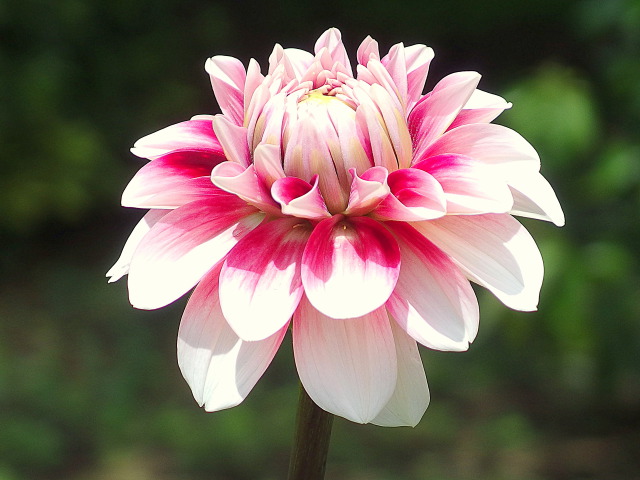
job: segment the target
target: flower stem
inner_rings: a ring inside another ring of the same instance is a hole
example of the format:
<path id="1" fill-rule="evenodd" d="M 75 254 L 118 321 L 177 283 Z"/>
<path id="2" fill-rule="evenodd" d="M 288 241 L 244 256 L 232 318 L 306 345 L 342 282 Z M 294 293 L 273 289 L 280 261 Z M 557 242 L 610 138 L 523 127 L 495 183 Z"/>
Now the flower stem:
<path id="1" fill-rule="evenodd" d="M 310 398 L 302 385 L 300 385 L 300 391 L 296 424 L 296 429 L 289 467 L 288 480 L 322 480 L 324 476 L 333 420 L 333 415 L 319 408 Z"/>

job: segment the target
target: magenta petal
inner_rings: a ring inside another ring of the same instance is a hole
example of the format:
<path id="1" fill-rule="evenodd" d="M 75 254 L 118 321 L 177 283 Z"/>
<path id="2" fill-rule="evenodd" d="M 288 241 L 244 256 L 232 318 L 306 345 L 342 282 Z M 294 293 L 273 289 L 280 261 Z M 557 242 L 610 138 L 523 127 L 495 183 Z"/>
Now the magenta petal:
<path id="1" fill-rule="evenodd" d="M 179 367 L 197 402 L 208 411 L 217 411 L 238 405 L 245 399 L 271 362 L 277 351 L 287 330 L 286 326 L 271 336 L 261 341 L 247 342 L 240 339 L 227 323 L 221 311 L 218 294 L 218 277 L 220 270 L 219 265 L 207 273 L 195 289 L 188 302 L 183 315 L 178 333 L 177 350 Z"/>
<path id="2" fill-rule="evenodd" d="M 139 208 L 174 208 L 215 193 L 215 188 L 211 182 L 210 175 L 214 166 L 226 159 L 222 156 L 217 155 L 208 150 L 195 151 L 183 150 L 169 153 L 143 166 L 132 179 L 123 192 L 122 201 L 123 206 Z"/>
<path id="3" fill-rule="evenodd" d="M 172 211 L 157 222 L 145 236 L 136 249 L 129 272 L 129 294 L 132 305 L 142 309 L 154 309 L 167 305 L 191 289 L 208 270 L 223 258 L 238 241 L 261 222 L 263 215 L 234 195 L 228 194 L 209 199 L 192 202 Z"/>
<path id="4" fill-rule="evenodd" d="M 302 260 L 302 280 L 307 296 L 314 307 L 326 315 L 335 318 L 348 318 L 362 316 L 381 306 L 389 297 L 396 283 L 400 267 L 400 253 L 395 239 L 381 224 L 367 217 L 344 218 L 341 214 L 320 222 L 315 228 L 308 241 Z"/>
<path id="5" fill-rule="evenodd" d="M 255 206 L 268 213 L 279 214 L 280 210 L 264 184 L 257 175 L 253 164 L 246 168 L 239 164 L 234 162 L 224 162 L 215 167 L 211 174 L 211 181 L 218 187 L 226 191 L 234 194 Z"/>
<path id="6" fill-rule="evenodd" d="M 368 423 L 376 417 L 392 396 L 397 380 L 397 361 L 393 335 L 385 308 L 379 308 L 362 317 L 340 320 L 328 317 L 319 312 L 303 297 L 294 315 L 292 332 L 295 361 L 301 382 L 312 400 L 324 410 L 358 423 Z"/>
<path id="7" fill-rule="evenodd" d="M 170 152 L 177 150 L 211 150 L 213 155 L 224 156 L 223 150 L 214 133 L 211 119 L 193 119 L 187 121 L 172 125 L 144 137 L 137 141 L 131 149 L 132 153 L 140 157 L 152 159 L 157 158 Z"/>
<path id="8" fill-rule="evenodd" d="M 313 185 L 296 177 L 287 177 L 279 179 L 272 185 L 271 192 L 273 198 L 281 205 L 282 213 L 302 218 L 313 219 L 320 220 L 331 216 L 327 208 L 321 193 L 318 187 L 318 176 L 316 175 L 313 180 Z"/>
<path id="9" fill-rule="evenodd" d="M 220 294 L 222 310 L 226 319 L 239 337 L 247 341 L 263 340 L 281 329 L 289 320 L 298 304 L 303 292 L 300 274 L 300 265 L 304 249 L 311 230 L 309 223 L 293 218 L 283 218 L 262 224 L 242 239 L 231 251 L 225 261 L 220 278 Z"/>
<path id="10" fill-rule="evenodd" d="M 427 220 L 442 217 L 446 212 L 446 199 L 442 187 L 434 177 L 425 171 L 414 168 L 408 168 L 389 173 L 388 182 L 391 192 L 376 208 L 373 212 L 374 217 L 387 220 L 406 221 L 414 221 Z"/>
<path id="11" fill-rule="evenodd" d="M 437 84 L 429 95 L 425 95 L 415 106 L 408 117 L 409 130 L 414 141 L 414 157 L 419 158 L 429 145 L 447 130 L 475 89 L 480 79 L 480 75 L 475 72 L 457 72 L 446 77 Z"/>
<path id="12" fill-rule="evenodd" d="M 246 77 L 246 72 L 242 63 L 236 58 L 225 56 L 216 56 L 207 60 L 205 66 L 205 70 L 209 73 L 214 94 L 219 105 L 224 115 L 230 119 L 234 124 L 239 126 L 243 125 L 244 117 L 244 93 Z"/>
<path id="13" fill-rule="evenodd" d="M 396 234 L 402 257 L 402 264 L 397 285 L 386 305 L 391 315 L 410 336 L 420 343 L 432 349 L 457 351 L 466 350 L 477 334 L 479 315 L 477 300 L 469 282 L 456 265 L 439 249 L 408 224 L 391 222 L 389 228 Z"/>

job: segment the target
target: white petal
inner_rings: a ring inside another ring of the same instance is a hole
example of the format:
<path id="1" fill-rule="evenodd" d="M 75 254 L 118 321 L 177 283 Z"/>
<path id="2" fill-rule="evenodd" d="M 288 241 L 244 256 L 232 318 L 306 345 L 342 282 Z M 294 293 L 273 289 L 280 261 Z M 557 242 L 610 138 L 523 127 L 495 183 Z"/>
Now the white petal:
<path id="1" fill-rule="evenodd" d="M 511 213 L 516 215 L 550 221 L 559 226 L 563 226 L 565 222 L 564 214 L 556 196 L 551 186 L 541 174 L 537 173 L 532 173 L 527 175 L 508 177 L 507 182 L 511 188 L 514 200 L 514 204 Z"/>
<path id="2" fill-rule="evenodd" d="M 397 374 L 396 352 L 389 320 L 383 307 L 362 317 L 343 320 L 337 320 L 326 316 L 314 309 L 304 297 L 294 315 L 293 338 L 295 361 L 302 384 L 309 395 L 320 408 L 358 423 L 368 423 L 376 417 L 392 396 L 396 384 Z"/>
<path id="3" fill-rule="evenodd" d="M 150 210 L 133 229 L 124 246 L 121 254 L 116 262 L 106 274 L 107 277 L 110 277 L 108 281 L 110 283 L 117 281 L 129 272 L 129 267 L 135 250 L 142 239 L 155 223 L 171 210 Z"/>
<path id="4" fill-rule="evenodd" d="M 197 402 L 208 411 L 216 411 L 236 406 L 244 400 L 271 362 L 286 332 L 286 326 L 272 336 L 257 342 L 246 342 L 241 340 L 228 325 L 221 312 L 218 295 L 218 282 L 219 266 L 206 275 L 196 288 L 188 303 L 183 315 L 178 334 L 178 361 L 182 374 L 189 385 Z"/>
<path id="5" fill-rule="evenodd" d="M 447 216 L 437 220 L 414 223 L 414 227 L 456 261 L 469 278 L 488 289 L 507 306 L 516 310 L 529 311 L 536 310 L 543 277 L 543 265 L 542 258 L 533 238 L 521 224 L 507 213 L 469 216 Z"/>
<path id="6" fill-rule="evenodd" d="M 416 342 L 399 327 L 396 322 L 391 321 L 397 355 L 398 371 L 397 383 L 392 397 L 382 410 L 370 423 L 382 426 L 407 426 L 416 427 L 430 403 L 430 396 L 426 376 Z"/>

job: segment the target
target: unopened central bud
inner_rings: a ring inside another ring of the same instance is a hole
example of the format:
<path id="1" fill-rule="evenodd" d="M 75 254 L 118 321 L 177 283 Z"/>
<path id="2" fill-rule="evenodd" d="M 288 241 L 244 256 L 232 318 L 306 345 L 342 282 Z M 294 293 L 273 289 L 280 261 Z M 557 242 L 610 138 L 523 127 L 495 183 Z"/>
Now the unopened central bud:
<path id="1" fill-rule="evenodd" d="M 359 140 L 356 124 L 355 110 L 349 105 L 335 96 L 329 84 L 308 93 L 298 102 L 295 114 L 288 117 L 283 138 L 287 140 L 284 150 L 284 167 L 286 175 L 295 176 L 309 182 L 315 174 L 319 176 L 319 187 L 330 213 L 341 213 L 346 207 L 348 202 L 351 182 L 350 168 L 354 168 L 360 173 L 369 168 L 370 162 Z"/>

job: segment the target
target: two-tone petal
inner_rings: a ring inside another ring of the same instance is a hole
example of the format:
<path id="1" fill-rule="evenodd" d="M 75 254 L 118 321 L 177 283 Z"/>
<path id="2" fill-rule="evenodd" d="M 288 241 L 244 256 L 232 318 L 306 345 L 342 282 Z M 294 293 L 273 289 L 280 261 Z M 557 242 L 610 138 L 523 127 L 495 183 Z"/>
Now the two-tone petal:
<path id="1" fill-rule="evenodd" d="M 474 293 L 467 279 L 456 265 L 438 248 L 412 227 L 403 223 L 391 223 L 390 228 L 397 237 L 403 259 L 397 285 L 386 305 L 390 313 L 402 328 L 414 339 L 427 347 L 439 350 L 461 351 L 466 350 L 477 334 L 479 318 L 478 304 Z"/>
<path id="2" fill-rule="evenodd" d="M 228 195 L 192 202 L 168 213 L 155 223 L 139 244 L 132 259 L 129 272 L 129 298 L 133 306 L 143 309 L 155 309 L 169 304 L 191 289 L 210 268 L 223 259 L 235 244 L 262 221 L 264 215 L 234 195 Z"/>
<path id="3" fill-rule="evenodd" d="M 216 194 L 216 189 L 212 183 L 210 177 L 211 172 L 216 165 L 225 161 L 225 157 L 208 150 L 177 150 L 162 156 L 142 167 L 136 174 L 124 190 L 122 197 L 122 205 L 127 207 L 173 209 L 190 202 Z"/>
<path id="4" fill-rule="evenodd" d="M 285 326 L 264 340 L 249 342 L 240 339 L 226 321 L 221 311 L 218 293 L 218 276 L 221 268 L 217 266 L 206 274 L 195 289 L 186 306 L 180 325 L 177 344 L 178 362 L 181 371 L 199 405 L 204 407 L 206 411 L 217 411 L 238 405 L 245 399 L 271 362 L 281 343 L 287 330 Z"/>
<path id="5" fill-rule="evenodd" d="M 193 119 L 169 126 L 142 138 L 136 142 L 131 150 L 132 153 L 140 157 L 151 159 L 157 158 L 170 152 L 177 150 L 209 150 L 216 155 L 224 156 L 223 150 L 213 130 L 212 121 L 213 117 L 194 117 Z"/>
<path id="6" fill-rule="evenodd" d="M 346 318 L 357 317 L 367 314 L 384 304 L 391 294 L 396 284 L 400 268 L 400 253 L 396 240 L 380 223 L 367 217 L 346 218 L 341 215 L 335 215 L 317 224 L 308 240 L 302 259 L 302 280 L 307 297 L 313 306 L 325 315 L 334 318 Z"/>
<path id="7" fill-rule="evenodd" d="M 300 270 L 302 255 L 311 231 L 309 223 L 296 218 L 283 218 L 264 223 L 249 233 L 230 251 L 223 265 L 220 277 L 220 299 L 223 313 L 228 322 L 239 337 L 247 341 L 263 340 L 281 329 L 289 320 L 298 304 L 303 292 Z"/>

